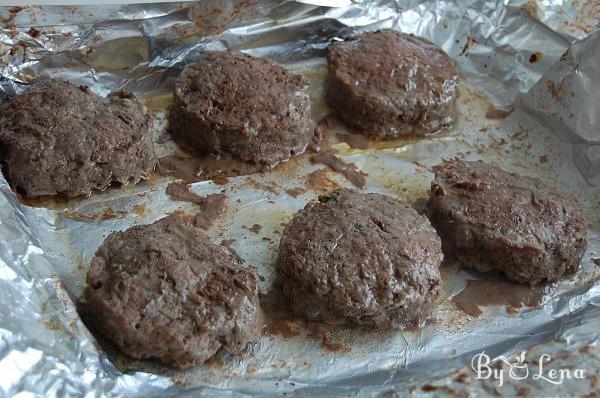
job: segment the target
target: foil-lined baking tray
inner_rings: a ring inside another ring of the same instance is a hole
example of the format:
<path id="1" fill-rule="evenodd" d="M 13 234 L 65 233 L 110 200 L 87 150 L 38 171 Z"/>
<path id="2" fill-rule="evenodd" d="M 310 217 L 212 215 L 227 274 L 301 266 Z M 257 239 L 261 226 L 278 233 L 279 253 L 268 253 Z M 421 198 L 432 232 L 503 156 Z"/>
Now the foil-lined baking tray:
<path id="1" fill-rule="evenodd" d="M 334 38 L 386 27 L 423 36 L 444 48 L 458 62 L 461 73 L 456 126 L 429 138 L 372 143 L 368 150 L 356 150 L 335 138 L 340 125 L 330 126 L 331 143 L 343 160 L 367 174 L 364 192 L 383 192 L 421 207 L 432 179 L 431 167 L 445 158 L 485 159 L 509 170 L 538 177 L 558 190 L 574 192 L 581 202 L 588 225 L 588 249 L 578 274 L 552 287 L 539 307 L 508 312 L 502 307 L 482 308 L 483 314 L 475 318 L 460 310 L 451 300 L 472 279 L 486 278 L 451 265 L 443 269 L 445 295 L 434 315 L 435 321 L 421 329 L 389 333 L 366 333 L 347 328 L 328 331 L 329 344 L 313 335 L 299 322 L 286 322 L 287 332 L 269 333 L 239 358 L 223 354 L 206 364 L 179 373 L 144 362 L 127 360 L 98 343 L 79 319 L 73 303 L 81 292 L 90 259 L 104 238 L 112 231 L 151 222 L 175 211 L 194 212 L 193 204 L 170 200 L 164 189 L 175 178 L 157 175 L 142 184 L 104 191 L 82 200 L 21 202 L 2 178 L 0 182 L 0 375 L 0 389 L 6 397 L 25 392 L 47 396 L 109 395 L 114 396 L 242 396 L 295 394 L 309 396 L 376 396 L 406 389 L 443 376 L 469 364 L 473 355 L 484 350 L 491 356 L 514 353 L 594 322 L 600 305 L 600 186 L 600 36 L 595 27 L 600 19 L 597 1 L 350 1 L 247 1 L 88 6 L 34 6 L 1 8 L 0 59 L 2 96 L 15 95 L 36 78 L 52 76 L 87 85 L 100 96 L 122 88 L 140 96 L 154 115 L 158 156 L 181 154 L 165 136 L 171 87 L 180 70 L 204 51 L 234 49 L 275 60 L 310 79 L 314 116 L 317 121 L 329 113 L 323 99 L 327 47 Z M 207 233 L 217 242 L 227 240 L 248 265 L 258 268 L 262 294 L 271 295 L 277 247 L 283 224 L 317 194 L 339 186 L 353 187 L 345 178 L 303 156 L 266 173 L 229 178 L 226 184 L 204 181 L 192 184 L 192 190 L 201 195 L 223 191 L 228 197 L 228 210 Z M 471 393 L 488 394 L 483 385 L 472 385 Z M 306 180 L 320 169 L 318 182 Z"/>

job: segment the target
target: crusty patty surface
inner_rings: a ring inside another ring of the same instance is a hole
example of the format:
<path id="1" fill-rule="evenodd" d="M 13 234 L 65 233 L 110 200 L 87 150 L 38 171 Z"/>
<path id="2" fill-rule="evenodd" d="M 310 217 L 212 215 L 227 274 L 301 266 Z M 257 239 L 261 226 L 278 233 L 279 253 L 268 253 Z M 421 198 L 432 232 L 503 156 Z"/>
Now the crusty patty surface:
<path id="1" fill-rule="evenodd" d="M 94 190 L 102 190 L 114 182 L 122 184 L 133 183 L 148 176 L 157 163 L 152 141 L 151 118 L 141 103 L 132 95 L 121 92 L 111 94 L 106 98 L 95 95 L 86 86 L 78 86 L 61 79 L 52 79 L 35 83 L 22 93 L 7 100 L 0 109 L 0 155 L 5 173 L 13 189 L 28 197 L 60 195 L 68 198 L 88 194 Z"/>
<path id="2" fill-rule="evenodd" d="M 205 234 L 191 225 L 182 217 L 173 214 L 152 224 L 132 227 L 125 231 L 111 233 L 97 251 L 87 276 L 87 286 L 79 306 L 84 319 L 128 356 L 140 359 L 152 358 L 174 368 L 185 368 L 205 361 L 215 354 L 221 347 L 231 353 L 239 353 L 250 343 L 260 339 L 262 324 L 262 314 L 258 299 L 256 271 L 241 266 L 238 259 L 225 247 L 211 243 Z"/>
<path id="3" fill-rule="evenodd" d="M 450 126 L 455 121 L 455 104 L 459 74 L 454 62 L 442 49 L 422 38 L 389 29 L 368 32 L 341 42 L 336 42 L 329 48 L 328 61 L 329 74 L 327 88 L 327 100 L 330 106 L 338 112 L 346 123 L 363 134 L 384 138 L 391 138 L 404 135 L 425 135 Z"/>
<path id="4" fill-rule="evenodd" d="M 586 224 L 576 200 L 572 195 L 557 192 L 547 188 L 537 179 L 508 172 L 481 161 L 470 162 L 454 159 L 434 167 L 435 179 L 431 187 L 430 198 L 427 205 L 427 213 L 442 239 L 445 255 L 455 257 L 463 265 L 483 271 L 497 270 L 505 274 L 507 278 L 517 282 L 533 284 L 544 281 L 553 281 L 564 275 L 569 275 L 577 272 L 586 247 Z"/>
<path id="5" fill-rule="evenodd" d="M 296 214 L 285 228 L 279 247 L 279 267 L 282 274 L 284 291 L 290 301 L 293 310 L 309 319 L 338 322 L 349 322 L 371 328 L 387 329 L 413 326 L 428 318 L 439 294 L 441 281 L 439 268 L 443 258 L 440 240 L 427 218 L 393 198 L 382 194 L 362 194 L 344 189 L 321 196 Z"/>
<path id="6" fill-rule="evenodd" d="M 206 52 L 197 63 L 186 66 L 175 83 L 170 133 L 179 144 L 189 150 L 201 153 L 228 153 L 243 161 L 271 166 L 288 159 L 292 156 L 303 152 L 314 135 L 314 125 L 312 121 L 308 91 L 308 81 L 303 77 L 292 73 L 270 60 L 257 58 L 237 52 Z"/>

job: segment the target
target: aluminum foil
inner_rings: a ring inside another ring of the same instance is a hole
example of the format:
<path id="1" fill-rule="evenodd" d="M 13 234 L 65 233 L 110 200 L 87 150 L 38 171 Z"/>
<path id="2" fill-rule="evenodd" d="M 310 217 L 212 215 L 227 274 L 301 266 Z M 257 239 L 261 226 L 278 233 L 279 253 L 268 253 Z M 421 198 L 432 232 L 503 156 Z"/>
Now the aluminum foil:
<path id="1" fill-rule="evenodd" d="M 456 61 L 461 70 L 457 123 L 452 129 L 426 139 L 378 143 L 363 152 L 331 139 L 343 159 L 368 174 L 364 191 L 388 193 L 408 203 L 422 203 L 432 178 L 431 166 L 453 156 L 491 161 L 506 169 L 538 177 L 558 189 L 577 194 L 589 226 L 587 251 L 577 276 L 562 281 L 540 308 L 525 309 L 509 316 L 503 308 L 487 308 L 479 319 L 464 314 L 449 300 L 475 275 L 452 267 L 444 269 L 445 296 L 435 313 L 435 322 L 420 330 L 389 333 L 365 333 L 350 329 L 337 329 L 332 337 L 346 349 L 336 352 L 325 350 L 298 324 L 295 338 L 267 335 L 240 357 L 222 355 L 208 364 L 177 373 L 143 362 L 127 361 L 101 348 L 78 317 L 73 302 L 81 292 L 90 259 L 104 238 L 112 231 L 150 222 L 176 210 L 193 211 L 193 205 L 169 200 L 164 189 L 172 179 L 158 176 L 144 183 L 94 194 L 90 198 L 61 203 L 47 201 L 39 207 L 22 204 L 2 177 L 0 187 L 0 390 L 6 397 L 25 392 L 45 396 L 109 395 L 114 396 L 242 396 L 296 394 L 303 396 L 393 396 L 407 391 L 416 396 L 427 393 L 412 387 L 449 375 L 469 364 L 473 354 L 484 350 L 493 356 L 513 353 L 561 336 L 575 336 L 586 326 L 588 342 L 598 338 L 596 323 L 600 301 L 600 272 L 595 262 L 600 256 L 600 110 L 597 106 L 600 89 L 600 33 L 594 33 L 600 18 L 597 1 L 382 1 L 245 1 L 215 5 L 211 2 L 92 6 L 37 6 L 0 8 L 0 59 L 2 96 L 15 95 L 37 77 L 58 76 L 86 85 L 101 96 L 121 88 L 138 94 L 154 114 L 156 137 L 164 137 L 171 85 L 183 66 L 207 50 L 239 49 L 256 56 L 269 57 L 310 78 L 315 119 L 329 112 L 323 101 L 326 48 L 335 37 L 386 27 L 423 36 L 443 47 Z M 215 241 L 235 239 L 232 247 L 262 276 L 261 292 L 269 292 L 273 279 L 273 264 L 283 223 L 320 192 L 316 187 L 295 198 L 285 191 L 305 185 L 307 174 L 320 168 L 302 157 L 265 174 L 231 178 L 224 187 L 209 181 L 192 184 L 198 194 L 224 191 L 229 198 L 229 208 L 208 233 Z M 328 170 L 325 188 L 350 185 L 344 178 Z M 178 152 L 172 141 L 155 145 L 160 156 Z M 489 395 L 486 383 L 471 383 L 468 394 Z M 512 111 L 504 120 L 486 118 L 489 109 Z M 565 338 L 562 347 L 574 351 L 581 339 Z M 257 234 L 248 227 L 259 221 L 263 228 Z"/>

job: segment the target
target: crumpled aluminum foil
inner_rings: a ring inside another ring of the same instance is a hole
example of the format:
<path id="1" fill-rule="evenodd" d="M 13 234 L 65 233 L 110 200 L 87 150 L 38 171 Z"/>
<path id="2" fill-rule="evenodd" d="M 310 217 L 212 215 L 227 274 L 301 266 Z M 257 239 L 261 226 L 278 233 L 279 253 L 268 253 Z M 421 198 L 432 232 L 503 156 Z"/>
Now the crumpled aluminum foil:
<path id="1" fill-rule="evenodd" d="M 426 139 L 397 141 L 374 145 L 367 151 L 354 150 L 333 140 L 343 159 L 368 174 L 365 192 L 384 192 L 412 204 L 426 197 L 432 175 L 430 167 L 453 155 L 494 162 L 504 168 L 540 178 L 559 189 L 577 194 L 589 225 L 589 245 L 578 275 L 562 282 L 541 307 L 507 315 L 502 308 L 488 308 L 480 319 L 469 317 L 450 303 L 450 297 L 464 288 L 469 272 L 452 268 L 444 270 L 446 296 L 435 313 L 436 321 L 420 330 L 381 334 L 339 330 L 332 336 L 350 351 L 329 353 L 299 327 L 297 337 L 266 336 L 241 357 L 222 356 L 209 364 L 183 372 L 167 371 L 142 362 L 125 362 L 100 348 L 80 320 L 72 302 L 80 295 L 89 261 L 108 232 L 150 222 L 176 210 L 193 211 L 193 205 L 171 201 L 164 193 L 170 178 L 156 177 L 146 183 L 96 194 L 85 200 L 46 204 L 51 208 L 26 206 L 18 200 L 2 177 L 0 183 L 0 392 L 6 397 L 26 392 L 46 396 L 108 395 L 113 396 L 239 396 L 296 394 L 327 396 L 392 396 L 406 390 L 417 396 L 427 392 L 411 388 L 451 374 L 470 363 L 472 355 L 484 350 L 492 356 L 516 352 L 561 336 L 577 336 L 576 330 L 587 327 L 589 341 L 599 337 L 595 322 L 600 304 L 600 273 L 594 259 L 600 258 L 600 116 L 597 102 L 600 91 L 600 35 L 593 28 L 599 21 L 596 1 L 425 1 L 410 0 L 358 2 L 336 1 L 336 7 L 327 7 L 323 1 L 242 1 L 215 6 L 210 3 L 162 3 L 135 5 L 1 7 L 4 28 L 0 30 L 1 95 L 18 94 L 34 78 L 56 75 L 87 86 L 100 95 L 122 88 L 140 95 L 155 115 L 156 136 L 164 134 L 169 89 L 181 68 L 205 50 L 240 49 L 250 54 L 272 58 L 310 78 L 315 118 L 328 113 L 322 99 L 326 49 L 332 38 L 387 27 L 424 36 L 444 48 L 457 62 L 463 75 L 458 102 L 459 117 L 453 129 Z M 226 191 L 231 206 L 208 234 L 216 240 L 235 239 L 232 247 L 263 276 L 261 291 L 269 292 L 282 224 L 317 194 L 313 189 L 295 198 L 284 191 L 304 185 L 307 174 L 321 167 L 305 160 L 293 161 L 267 174 L 231 178 L 225 187 L 207 181 L 192 185 L 198 194 Z M 504 121 L 485 118 L 490 107 L 514 111 Z M 489 385 L 472 383 L 467 393 L 488 396 Z M 350 186 L 341 176 L 329 172 L 328 186 Z M 159 156 L 176 151 L 172 143 L 156 144 Z M 247 229 L 258 220 L 263 227 L 258 235 Z M 576 348 L 578 339 L 566 339 L 564 349 Z M 122 373 L 109 358 L 129 370 Z M 543 393 L 557 393 L 549 387 Z"/>

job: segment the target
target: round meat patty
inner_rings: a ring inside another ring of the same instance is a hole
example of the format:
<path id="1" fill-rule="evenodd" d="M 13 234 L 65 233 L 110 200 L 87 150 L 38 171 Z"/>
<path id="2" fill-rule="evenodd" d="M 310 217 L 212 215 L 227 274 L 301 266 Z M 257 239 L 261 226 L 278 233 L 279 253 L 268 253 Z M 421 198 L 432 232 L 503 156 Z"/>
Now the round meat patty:
<path id="1" fill-rule="evenodd" d="M 175 368 L 184 368 L 206 361 L 222 347 L 230 353 L 239 353 L 250 343 L 260 339 L 262 324 L 262 312 L 258 301 L 257 278 L 254 270 L 242 268 L 234 255 L 227 248 L 211 243 L 206 235 L 179 216 L 169 216 L 149 225 L 135 226 L 123 232 L 111 233 L 100 247 L 92 261 L 87 277 L 87 286 L 80 307 L 83 316 L 103 335 L 127 355 L 140 359 L 152 358 Z"/>
<path id="2" fill-rule="evenodd" d="M 95 95 L 86 86 L 77 86 L 61 79 L 51 79 L 34 84 L 24 92 L 9 99 L 2 105 L 0 112 L 0 154 L 4 168 L 4 172 L 13 188 L 18 192 L 30 198 L 51 195 L 60 195 L 68 198 L 88 194 L 93 190 L 105 190 L 113 181 L 122 184 L 135 183 L 148 176 L 157 163 L 152 141 L 151 118 L 141 103 L 132 95 L 121 92 L 111 94 L 106 98 Z"/>
<path id="3" fill-rule="evenodd" d="M 508 172 L 480 161 L 471 163 L 456 159 L 434 167 L 435 176 L 427 206 L 428 216 L 442 238 L 444 252 L 446 256 L 455 258 L 464 265 L 484 272 L 494 270 L 504 273 L 507 278 L 516 282 L 534 284 L 544 281 L 552 281 L 564 275 L 574 274 L 578 269 L 586 246 L 586 225 L 574 197 L 546 189 L 539 180 Z"/>
<path id="4" fill-rule="evenodd" d="M 364 134 L 384 138 L 390 138 L 405 135 L 425 135 L 450 126 L 455 121 L 455 102 L 457 94 L 458 71 L 453 60 L 440 48 L 422 38 L 387 29 L 374 32 L 365 33 L 358 37 L 335 43 L 330 47 L 328 58 L 329 75 L 327 90 L 327 100 L 330 106 L 338 112 L 347 124 Z"/>
<path id="5" fill-rule="evenodd" d="M 202 55 L 199 62 L 186 66 L 175 83 L 171 133 L 176 141 L 186 149 L 200 153 L 227 153 L 243 161 L 266 165 L 274 165 L 304 151 L 314 134 L 308 91 L 308 81 L 303 77 L 292 73 L 271 61 L 235 52 L 209 52 Z"/>
<path id="6" fill-rule="evenodd" d="M 427 219 L 411 208 L 403 205 L 394 198 L 379 194 L 360 194 L 346 189 L 342 189 L 320 197 L 318 202 L 309 203 L 304 209 L 298 212 L 284 230 L 279 249 L 279 264 L 283 277 L 284 292 L 289 297 L 293 311 L 313 320 L 334 321 L 346 321 L 372 328 L 386 329 L 407 327 L 417 325 L 430 316 L 435 301 L 439 295 L 441 279 L 439 269 L 443 258 L 440 239 Z"/>

